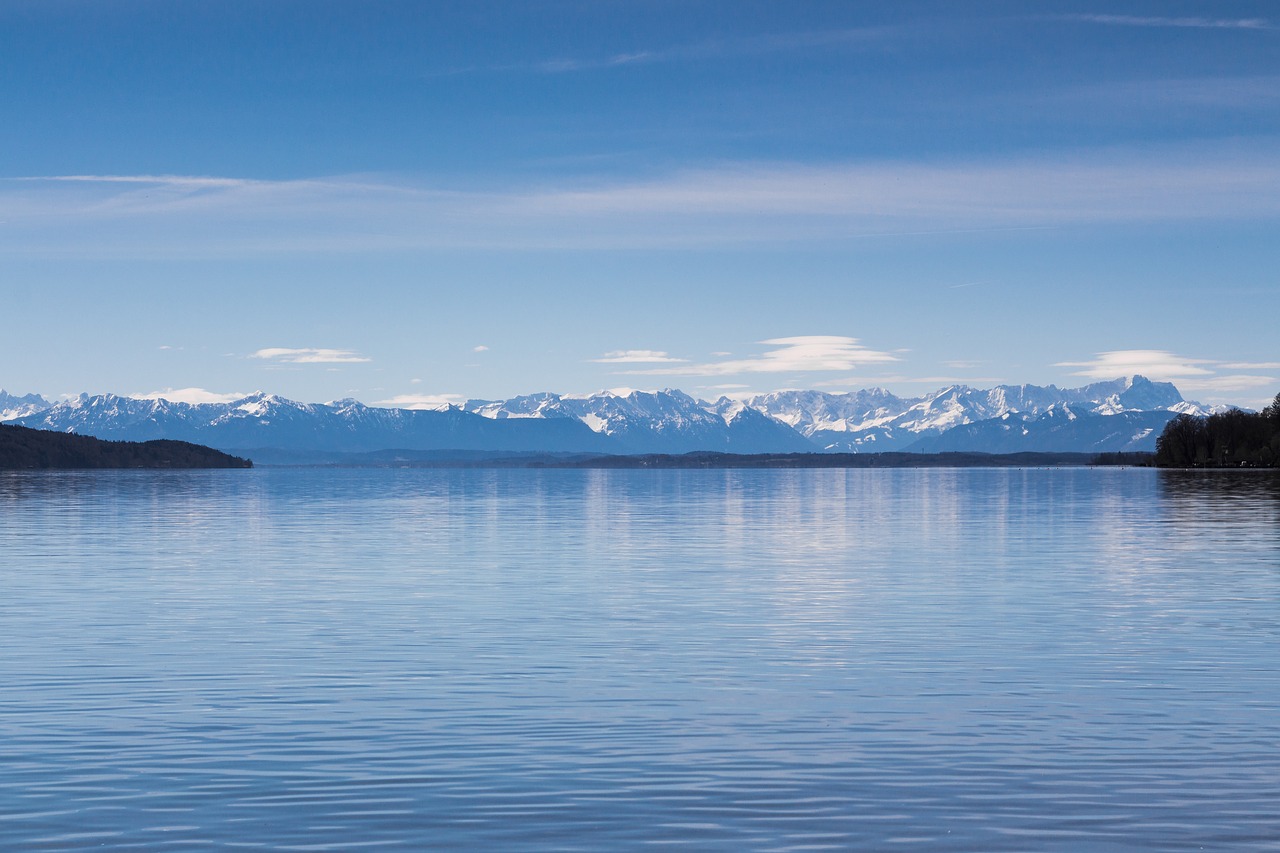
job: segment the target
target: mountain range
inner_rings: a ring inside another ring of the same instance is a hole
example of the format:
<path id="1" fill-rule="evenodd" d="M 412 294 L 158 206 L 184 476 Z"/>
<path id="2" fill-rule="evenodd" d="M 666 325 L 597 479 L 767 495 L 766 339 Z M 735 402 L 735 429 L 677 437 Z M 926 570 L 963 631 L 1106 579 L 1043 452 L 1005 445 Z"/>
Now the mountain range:
<path id="1" fill-rule="evenodd" d="M 37 394 L 30 394 L 22 396 L 14 396 L 0 389 L 0 422 L 10 422 L 39 412 L 50 408 L 53 404 Z"/>
<path id="2" fill-rule="evenodd" d="M 700 400 L 674 389 L 576 396 L 540 393 L 499 400 L 479 400 L 427 410 L 372 407 L 351 399 L 325 403 L 301 403 L 261 392 L 227 403 L 187 403 L 104 394 L 51 403 L 35 394 L 19 397 L 0 391 L 0 420 L 24 426 L 119 440 L 173 439 L 199 443 L 263 460 L 332 461 L 335 454 L 362 454 L 390 450 L 423 452 L 609 454 L 678 454 L 696 451 L 747 453 L 940 451 L 1013 452 L 1089 452 L 1151 450 L 1163 425 L 1177 413 L 1208 414 L 1206 407 L 1184 400 L 1175 385 L 1137 376 L 1070 389 L 1029 385 L 976 389 L 956 384 L 919 397 L 903 398 L 879 388 L 842 393 L 783 391 L 741 399 Z"/>

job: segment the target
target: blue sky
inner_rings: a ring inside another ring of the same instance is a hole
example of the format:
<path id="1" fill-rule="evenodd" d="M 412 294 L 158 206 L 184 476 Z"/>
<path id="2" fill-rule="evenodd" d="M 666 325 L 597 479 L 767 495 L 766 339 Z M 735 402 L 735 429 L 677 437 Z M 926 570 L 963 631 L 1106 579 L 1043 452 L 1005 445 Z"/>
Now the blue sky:
<path id="1" fill-rule="evenodd" d="M 837 391 L 877 385 L 911 395 L 954 382 L 1076 385 L 1136 372 L 1176 382 L 1189 398 L 1260 406 L 1280 389 L 1280 8 L 1270 3 L 1120 3 L 386 2 L 81 2 L 0 0 L 0 306 L 0 388 L 55 396 L 83 391 L 209 399 L 264 389 L 297 399 L 417 404 L 534 392 L 676 387 L 705 398 L 802 386 Z"/>

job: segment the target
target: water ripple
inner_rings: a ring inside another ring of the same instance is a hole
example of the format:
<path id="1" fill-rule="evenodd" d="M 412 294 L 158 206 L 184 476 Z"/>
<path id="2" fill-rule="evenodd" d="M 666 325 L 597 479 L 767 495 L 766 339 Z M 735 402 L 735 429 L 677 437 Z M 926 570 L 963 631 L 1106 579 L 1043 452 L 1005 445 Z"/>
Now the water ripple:
<path id="1" fill-rule="evenodd" d="M 384 471 L 114 472 L 0 475 L 0 626 L 7 641 L 0 668 L 0 848 L 141 850 L 202 847 L 296 850 L 463 848 L 591 850 L 662 845 L 696 849 L 825 850 L 1275 850 L 1280 833 L 1280 491 L 1274 478 L 1084 469 L 1032 471 Z"/>

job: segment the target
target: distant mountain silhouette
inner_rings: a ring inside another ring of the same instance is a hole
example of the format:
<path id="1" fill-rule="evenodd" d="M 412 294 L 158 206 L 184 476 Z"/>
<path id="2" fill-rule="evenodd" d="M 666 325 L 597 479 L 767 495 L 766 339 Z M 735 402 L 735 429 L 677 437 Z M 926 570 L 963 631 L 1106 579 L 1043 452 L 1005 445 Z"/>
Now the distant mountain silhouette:
<path id="1" fill-rule="evenodd" d="M 144 442 L 106 441 L 94 437 L 32 429 L 20 426 L 0 424 L 0 470 L 49 469 L 165 468 L 174 469 L 215 468 L 250 468 L 253 463 L 206 447 L 181 441 L 159 440 Z"/>

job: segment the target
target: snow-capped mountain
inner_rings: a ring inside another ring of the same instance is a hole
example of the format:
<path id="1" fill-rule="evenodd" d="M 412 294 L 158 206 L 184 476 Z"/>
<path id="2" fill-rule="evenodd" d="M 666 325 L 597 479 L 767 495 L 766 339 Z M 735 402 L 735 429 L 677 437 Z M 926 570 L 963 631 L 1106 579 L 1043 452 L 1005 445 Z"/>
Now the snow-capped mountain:
<path id="1" fill-rule="evenodd" d="M 105 395 L 80 397 L 19 420 L 21 425 L 120 440 L 146 440 L 163 437 L 195 442 L 221 449 L 244 451 L 269 448 L 314 452 L 361 453 L 387 449 L 561 452 L 609 452 L 610 445 L 584 425 L 570 419 L 500 422 L 452 407 L 439 412 L 373 408 L 349 399 L 321 405 L 300 403 L 269 394 L 257 393 L 230 403 L 188 404 Z"/>
<path id="2" fill-rule="evenodd" d="M 357 453 L 391 449 L 627 453 L 681 453 L 698 450 L 733 452 L 813 452 L 813 445 L 790 428 L 751 408 L 721 415 L 680 391 L 605 393 L 579 399 L 543 394 L 502 401 L 472 401 L 467 408 L 449 407 L 433 411 L 375 408 L 350 399 L 324 404 L 303 404 L 260 392 L 230 403 L 193 404 L 105 395 L 79 397 L 20 419 L 21 425 L 120 440 L 179 439 L 231 450 L 273 449 Z"/>
<path id="3" fill-rule="evenodd" d="M 873 452 L 898 449 L 893 421 L 910 407 L 910 403 L 882 389 L 874 388 L 842 394 L 834 394 L 815 391 L 782 391 L 750 398 L 744 403 L 790 426 L 822 450 L 852 452 Z"/>
<path id="4" fill-rule="evenodd" d="M 1154 451 L 1156 440 L 1171 416 L 1170 410 L 1130 410 L 1109 414 L 1101 414 L 1083 407 L 1055 404 L 1039 414 L 1009 412 L 995 418 L 958 426 L 940 434 L 922 437 L 906 449 L 911 452 L 931 453 L 975 451 L 989 453 L 1041 452 L 1107 452 Z"/>
<path id="5" fill-rule="evenodd" d="M 1173 413 L 1207 414 L 1203 407 L 1184 400 L 1173 385 L 1135 377 L 1070 389 L 1028 385 L 979 389 L 953 385 L 916 398 L 902 398 L 879 388 L 839 394 L 812 391 L 783 391 L 742 400 L 701 401 L 675 389 L 568 396 L 546 392 L 499 400 L 476 400 L 431 411 L 371 407 L 350 399 L 326 403 L 302 403 L 260 392 L 229 403 L 189 403 L 88 394 L 52 406 L 39 397 L 0 397 L 31 409 L 11 420 L 25 426 L 127 440 L 180 439 L 235 452 L 274 449 L 290 453 L 365 453 L 390 450 L 429 451 L 612 453 L 620 454 L 716 451 L 740 453 L 928 451 L 958 449 L 1000 452 L 1043 449 L 1084 451 L 1146 448 Z"/>
<path id="6" fill-rule="evenodd" d="M 550 393 L 523 396 L 504 401 L 469 400 L 465 409 L 486 417 L 500 420 L 530 418 L 570 418 L 580 421 L 598 434 L 609 437 L 621 453 L 682 453 L 697 450 L 711 450 L 741 453 L 770 452 L 811 452 L 816 448 L 788 426 L 751 407 L 740 407 L 736 410 L 718 409 L 675 389 L 652 392 L 634 391 L 624 395 L 606 391 L 583 397 L 562 396 Z"/>
<path id="7" fill-rule="evenodd" d="M 30 394 L 22 396 L 14 396 L 0 388 L 0 422 L 14 421 L 20 418 L 26 417 L 49 408 L 52 404 L 41 396 L 37 394 Z"/>
<path id="8" fill-rule="evenodd" d="M 939 435 L 957 427 L 1017 413 L 1036 416 L 1056 406 L 1071 405 L 1091 414 L 1110 415 L 1132 411 L 1162 411 L 1208 414 L 1204 407 L 1185 401 L 1174 385 L 1137 376 L 1063 390 L 1055 386 L 1005 385 L 986 390 L 957 385 L 943 388 L 921 397 L 902 399 L 880 389 L 834 394 L 812 391 L 787 391 L 750 398 L 746 403 L 792 426 L 825 451 L 876 452 L 907 449 L 925 437 Z"/>

